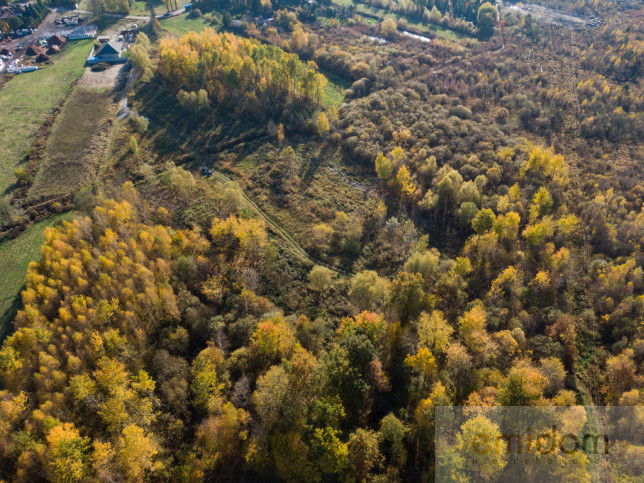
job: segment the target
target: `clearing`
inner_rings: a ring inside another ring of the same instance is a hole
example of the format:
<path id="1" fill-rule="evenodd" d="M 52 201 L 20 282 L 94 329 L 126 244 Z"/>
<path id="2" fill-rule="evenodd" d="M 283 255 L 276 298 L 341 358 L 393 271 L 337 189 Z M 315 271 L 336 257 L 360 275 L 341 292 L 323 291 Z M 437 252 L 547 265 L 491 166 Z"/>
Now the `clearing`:
<path id="1" fill-rule="evenodd" d="M 391 18 L 397 21 L 401 26 L 408 25 L 416 30 L 420 32 L 432 33 L 438 36 L 454 41 L 462 39 L 473 38 L 464 33 L 453 30 L 443 26 L 425 22 L 419 19 L 407 16 L 401 13 L 389 11 L 378 7 L 366 5 L 362 3 L 355 3 L 351 0 L 333 0 L 333 3 L 345 7 L 354 6 L 357 13 L 365 13 L 377 16 L 381 19 L 387 18 Z"/>
<path id="2" fill-rule="evenodd" d="M 54 57 L 54 64 L 34 72 L 20 74 L 6 83 L 0 90 L 0 110 L 3 114 L 0 118 L 0 195 L 5 194 L 15 181 L 14 172 L 22 160 L 26 151 L 34 141 L 33 137 L 54 107 L 59 104 L 68 92 L 72 84 L 84 72 L 84 61 L 90 50 L 92 39 L 69 43 L 62 52 Z"/>
<path id="3" fill-rule="evenodd" d="M 24 284 L 28 266 L 31 261 L 39 259 L 40 255 L 40 248 L 45 239 L 44 234 L 45 228 L 54 226 L 65 220 L 72 219 L 72 212 L 55 215 L 32 225 L 16 239 L 0 241 L 0 266 L 3 270 L 0 279 L 0 341 L 6 335 L 9 324 L 13 318 L 20 304 L 19 294 Z"/>
<path id="4" fill-rule="evenodd" d="M 137 16 L 149 16 L 152 8 L 156 16 L 157 15 L 167 12 L 166 3 L 162 0 L 134 0 L 134 2 L 130 2 L 130 9 L 128 13 L 119 12 L 124 15 Z M 82 0 L 77 2 L 80 10 L 90 10 L 90 0 Z M 192 0 L 178 0 L 177 3 L 180 10 L 188 3 Z"/>
<path id="5" fill-rule="evenodd" d="M 109 146 L 112 123 L 115 106 L 111 87 L 104 89 L 92 89 L 79 86 L 74 91 L 65 104 L 53 126 L 42 162 L 33 184 L 27 196 L 32 199 L 58 196 L 72 192 L 93 179 Z"/>
<path id="6" fill-rule="evenodd" d="M 184 14 L 180 15 L 162 19 L 160 19 L 161 26 L 166 30 L 171 33 L 179 35 L 183 35 L 191 31 L 200 32 L 206 28 L 211 27 L 210 23 L 203 18 L 198 18 L 190 17 L 189 14 Z"/>
<path id="7" fill-rule="evenodd" d="M 79 86 L 98 89 L 111 88 L 115 86 L 120 74 L 126 69 L 125 64 L 115 64 L 102 71 L 92 71 L 90 67 L 85 68 L 85 72 L 79 81 Z"/>

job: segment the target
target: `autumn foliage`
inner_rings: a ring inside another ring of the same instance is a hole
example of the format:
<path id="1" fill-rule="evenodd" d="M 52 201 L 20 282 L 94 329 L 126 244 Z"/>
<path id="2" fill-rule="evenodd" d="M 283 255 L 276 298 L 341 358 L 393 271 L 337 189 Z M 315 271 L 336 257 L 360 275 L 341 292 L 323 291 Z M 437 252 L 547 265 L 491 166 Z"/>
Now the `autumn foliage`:
<path id="1" fill-rule="evenodd" d="M 172 38 L 164 39 L 160 44 L 160 73 L 178 87 L 192 91 L 203 89 L 219 104 L 245 111 L 255 111 L 278 107 L 292 101 L 319 103 L 326 78 L 317 72 L 314 62 L 303 63 L 295 54 L 285 52 L 278 47 L 226 33 L 220 34 L 209 28 L 200 33 L 192 32 L 178 39 Z"/>

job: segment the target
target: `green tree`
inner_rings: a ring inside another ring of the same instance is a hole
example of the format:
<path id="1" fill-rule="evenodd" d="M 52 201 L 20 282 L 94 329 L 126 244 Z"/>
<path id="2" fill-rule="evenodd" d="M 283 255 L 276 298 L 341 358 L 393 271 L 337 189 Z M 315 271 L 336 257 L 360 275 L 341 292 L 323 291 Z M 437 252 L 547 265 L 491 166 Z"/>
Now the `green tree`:
<path id="1" fill-rule="evenodd" d="M 87 470 L 88 459 L 89 439 L 81 436 L 72 423 L 64 423 L 53 427 L 47 435 L 47 439 L 50 457 L 49 462 L 52 475 L 52 480 L 59 481 L 78 481 L 83 479 Z"/>
<path id="2" fill-rule="evenodd" d="M 420 318 L 417 324 L 417 329 L 420 346 L 430 349 L 434 354 L 446 352 L 451 340 L 451 336 L 454 330 L 449 324 L 441 311 L 434 311 L 430 314 L 426 313 L 421 314 Z"/>
<path id="3" fill-rule="evenodd" d="M 493 33 L 495 23 L 497 18 L 497 14 L 495 6 L 488 2 L 485 2 L 478 8 L 477 23 L 480 35 L 484 38 L 489 38 Z"/>
<path id="4" fill-rule="evenodd" d="M 549 192 L 546 188 L 542 186 L 534 195 L 532 199 L 532 203 L 530 209 L 530 219 L 533 221 L 540 217 L 545 216 L 549 214 L 553 206 L 553 201 L 551 196 Z"/>
<path id="5" fill-rule="evenodd" d="M 347 463 L 348 451 L 348 445 L 342 442 L 339 438 L 340 431 L 329 427 L 323 428 L 316 428 L 314 432 L 311 445 L 312 453 L 316 460 L 320 473 L 327 474 L 338 474 L 344 469 Z"/>
<path id="6" fill-rule="evenodd" d="M 382 457 L 379 450 L 380 436 L 379 434 L 371 430 L 359 428 L 349 436 L 348 448 L 349 474 L 357 481 L 365 481 L 368 476 L 370 471 L 378 464 Z"/>
<path id="7" fill-rule="evenodd" d="M 402 323 L 406 323 L 411 320 L 416 319 L 423 310 L 433 309 L 433 297 L 428 294 L 424 291 L 424 282 L 421 274 L 417 273 L 412 274 L 402 271 L 396 277 L 390 284 L 389 293 L 389 304 L 396 313 Z"/>
<path id="8" fill-rule="evenodd" d="M 317 131 L 320 136 L 324 136 L 329 132 L 330 128 L 330 124 L 328 118 L 325 113 L 320 113 L 318 116 L 316 123 L 316 127 Z"/>
<path id="9" fill-rule="evenodd" d="M 507 463 L 506 448 L 507 442 L 503 439 L 498 425 L 482 415 L 478 415 L 469 420 L 462 425 L 458 440 L 458 448 L 460 455 L 464 456 L 466 461 L 477 461 L 475 465 L 465 465 L 466 471 L 478 481 L 491 481 L 500 475 Z M 488 447 L 480 448 L 483 441 L 487 441 Z"/>
<path id="10" fill-rule="evenodd" d="M 310 286 L 314 291 L 321 292 L 329 288 L 331 284 L 332 280 L 332 276 L 333 272 L 329 269 L 325 267 L 316 265 L 310 272 L 308 276 Z"/>
<path id="11" fill-rule="evenodd" d="M 378 154 L 375 160 L 375 169 L 377 174 L 380 179 L 387 181 L 392 177 L 393 173 L 393 168 L 391 163 L 389 159 L 385 157 L 382 152 Z"/>
<path id="12" fill-rule="evenodd" d="M 402 421 L 397 418 L 394 414 L 390 413 L 380 421 L 380 434 L 384 444 L 384 452 L 388 457 L 389 461 L 395 466 L 402 467 L 406 460 L 406 452 L 404 446 L 403 440 L 408 430 Z"/>
<path id="13" fill-rule="evenodd" d="M 135 157 L 139 155 L 139 148 L 138 143 L 135 137 L 131 136 L 129 141 L 130 149 L 132 153 Z"/>
<path id="14" fill-rule="evenodd" d="M 357 306 L 359 310 L 371 310 L 383 305 L 387 295 L 387 281 L 378 275 L 375 271 L 363 270 L 355 275 L 352 279 L 349 294 L 351 301 Z"/>
<path id="15" fill-rule="evenodd" d="M 384 35 L 388 37 L 392 36 L 396 31 L 397 29 L 397 24 L 395 20 L 391 18 L 386 18 L 381 22 L 380 29 L 383 34 Z"/>
<path id="16" fill-rule="evenodd" d="M 125 476 L 131 481 L 140 481 L 145 479 L 146 475 L 162 468 L 161 464 L 155 461 L 155 456 L 159 453 L 159 448 L 152 438 L 140 427 L 134 424 L 131 424 L 124 428 L 118 442 L 118 459 Z"/>
<path id="17" fill-rule="evenodd" d="M 495 220 L 495 216 L 493 211 L 487 208 L 480 210 L 472 221 L 472 227 L 478 234 L 482 234 L 492 229 Z"/>

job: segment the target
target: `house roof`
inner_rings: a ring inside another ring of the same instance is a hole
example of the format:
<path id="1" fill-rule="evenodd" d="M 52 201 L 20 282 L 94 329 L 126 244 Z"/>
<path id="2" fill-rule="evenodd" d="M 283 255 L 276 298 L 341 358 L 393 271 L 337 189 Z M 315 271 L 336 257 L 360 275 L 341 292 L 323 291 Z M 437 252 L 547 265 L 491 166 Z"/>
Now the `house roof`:
<path id="1" fill-rule="evenodd" d="M 99 49 L 96 54 L 96 56 L 107 55 L 119 55 L 121 50 L 119 45 L 111 41 L 110 42 L 104 43 Z"/>
<path id="2" fill-rule="evenodd" d="M 16 16 L 22 16 L 25 10 L 18 6 L 5 6 L 0 8 L 0 19 L 7 19 Z"/>
<path id="3" fill-rule="evenodd" d="M 60 48 L 58 46 L 54 45 L 52 45 L 46 52 L 47 55 L 52 55 L 56 54 L 60 52 Z"/>
<path id="4" fill-rule="evenodd" d="M 65 43 L 66 39 L 59 35 L 55 34 L 48 38 L 47 41 L 49 45 L 61 45 Z"/>
<path id="5" fill-rule="evenodd" d="M 44 52 L 44 49 L 40 46 L 33 44 L 35 45 L 32 45 L 26 50 L 25 55 L 30 56 L 38 55 Z"/>
<path id="6" fill-rule="evenodd" d="M 2 48 L 0 51 L 0 55 L 13 55 L 13 52 L 10 50 L 6 48 Z"/>
<path id="7" fill-rule="evenodd" d="M 46 62 L 50 60 L 50 57 L 44 53 L 42 53 L 36 57 L 35 61 L 39 63 L 42 62 Z"/>

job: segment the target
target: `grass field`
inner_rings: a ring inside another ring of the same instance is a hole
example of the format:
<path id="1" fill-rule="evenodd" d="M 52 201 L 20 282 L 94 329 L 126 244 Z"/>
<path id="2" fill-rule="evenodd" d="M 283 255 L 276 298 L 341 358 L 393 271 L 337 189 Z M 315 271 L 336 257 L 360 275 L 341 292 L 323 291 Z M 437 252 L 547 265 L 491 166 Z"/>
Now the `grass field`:
<path id="1" fill-rule="evenodd" d="M 150 7 L 152 7 L 156 15 L 164 14 L 167 11 L 164 0 L 135 0 L 129 12 L 129 15 L 144 16 L 150 15 Z M 89 0 L 82 0 L 78 2 L 79 9 L 88 10 L 90 9 L 90 4 Z M 177 5 L 181 8 L 192 0 L 178 0 Z"/>
<path id="2" fill-rule="evenodd" d="M 93 89 L 78 86 L 69 97 L 53 126 L 39 171 L 29 192 L 29 197 L 62 195 L 74 191 L 93 178 L 105 153 L 110 132 L 100 132 L 106 118 L 112 111 L 112 102 L 111 89 Z"/>
<path id="3" fill-rule="evenodd" d="M 327 106 L 340 106 L 344 99 L 344 91 L 352 86 L 349 83 L 338 78 L 329 75 L 325 73 L 327 76 L 328 82 L 324 89 L 324 104 Z"/>
<path id="4" fill-rule="evenodd" d="M 366 5 L 362 3 L 353 3 L 352 0 L 333 0 L 333 3 L 346 7 L 354 5 L 357 13 L 368 13 L 383 18 L 391 18 L 398 21 L 403 21 L 417 30 L 428 33 L 430 32 L 453 41 L 471 37 L 463 33 L 455 31 L 443 26 L 425 22 L 421 20 L 409 17 L 405 15 L 389 11 L 376 7 Z"/>
<path id="5" fill-rule="evenodd" d="M 6 334 L 7 329 L 20 303 L 19 294 L 24 284 L 28 266 L 30 261 L 40 259 L 40 247 L 44 240 L 44 229 L 55 225 L 66 219 L 70 219 L 74 215 L 70 212 L 53 216 L 34 224 L 16 238 L 11 240 L 0 241 L 0 280 L 0 341 Z"/>
<path id="6" fill-rule="evenodd" d="M 188 16 L 187 14 L 180 15 L 160 20 L 161 27 L 174 34 L 183 35 L 191 31 L 199 32 L 211 26 L 204 18 L 193 18 Z"/>
<path id="7" fill-rule="evenodd" d="M 0 161 L 0 196 L 14 183 L 14 172 L 25 152 L 32 144 L 34 135 L 51 110 L 67 93 L 73 81 L 83 73 L 85 59 L 90 51 L 91 39 L 69 43 L 61 53 L 53 57 L 54 64 L 34 72 L 21 74 L 10 80 L 0 89 Z"/>

